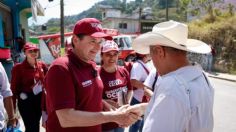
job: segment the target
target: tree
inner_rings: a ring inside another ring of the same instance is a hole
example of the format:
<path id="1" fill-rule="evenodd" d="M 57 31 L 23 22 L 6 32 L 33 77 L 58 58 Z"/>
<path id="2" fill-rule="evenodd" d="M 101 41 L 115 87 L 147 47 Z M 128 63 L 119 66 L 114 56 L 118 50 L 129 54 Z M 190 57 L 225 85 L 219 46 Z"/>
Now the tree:
<path id="1" fill-rule="evenodd" d="M 228 12 L 230 16 L 233 16 L 234 14 L 234 4 L 233 6 L 230 2 L 230 4 L 228 4 Z"/>
<path id="2" fill-rule="evenodd" d="M 184 14 L 184 16 L 183 16 L 186 22 L 187 18 L 188 10 L 188 5 L 189 5 L 191 1 L 189 0 L 180 0 L 179 3 L 179 10 L 180 14 Z"/>
<path id="3" fill-rule="evenodd" d="M 209 17 L 210 22 L 214 22 L 215 20 L 215 16 L 216 18 L 214 11 L 215 3 L 219 2 L 221 0 L 180 0 L 180 10 L 186 14 L 190 12 L 191 12 L 192 15 L 198 15 L 202 13 L 202 12 L 206 12 Z M 189 8 L 191 9 L 188 9 Z"/>

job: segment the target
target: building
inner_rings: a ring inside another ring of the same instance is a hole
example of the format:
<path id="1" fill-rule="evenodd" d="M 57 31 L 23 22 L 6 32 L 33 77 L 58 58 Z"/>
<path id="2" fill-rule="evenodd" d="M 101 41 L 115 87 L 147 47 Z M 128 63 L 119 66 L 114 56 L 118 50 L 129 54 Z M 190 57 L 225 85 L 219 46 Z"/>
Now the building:
<path id="1" fill-rule="evenodd" d="M 111 29 L 117 29 L 119 33 L 128 34 L 137 34 L 146 32 L 151 30 L 154 24 L 158 23 L 158 21 L 154 21 L 153 18 L 152 11 L 150 7 L 147 7 L 142 9 L 138 8 L 131 14 L 125 14 L 120 11 L 122 10 L 118 8 L 114 8 L 111 6 L 103 5 L 99 5 L 99 8 L 102 13 L 102 21 L 103 27 Z"/>
<path id="2" fill-rule="evenodd" d="M 131 15 L 123 14 L 119 8 L 114 8 L 110 6 L 100 5 L 99 4 L 99 8 L 102 12 L 102 17 L 103 27 L 107 28 L 116 29 L 121 33 L 138 33 L 139 31 L 139 14 L 133 14 Z"/>
<path id="3" fill-rule="evenodd" d="M 22 37 L 24 40 L 29 41 L 28 18 L 32 16 L 35 20 L 37 19 L 36 15 L 44 15 L 44 10 L 39 3 L 38 0 L 0 0 L 0 61 L 3 65 L 10 79 L 10 74 L 13 63 L 11 56 L 15 56 L 13 54 L 19 51 L 19 46 L 17 42 L 15 41 L 17 37 Z"/>

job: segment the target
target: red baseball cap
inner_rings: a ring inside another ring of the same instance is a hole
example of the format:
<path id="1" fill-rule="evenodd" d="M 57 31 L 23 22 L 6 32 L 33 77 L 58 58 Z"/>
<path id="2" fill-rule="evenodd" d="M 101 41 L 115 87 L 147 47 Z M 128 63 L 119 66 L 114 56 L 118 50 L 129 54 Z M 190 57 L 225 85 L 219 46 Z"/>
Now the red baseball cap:
<path id="1" fill-rule="evenodd" d="M 77 22 L 75 26 L 74 25 L 73 33 L 77 35 L 78 34 L 84 34 L 92 36 L 90 37 L 100 38 L 104 38 L 108 40 L 112 40 L 112 37 L 109 35 L 104 33 L 103 29 L 101 25 L 101 22 L 98 20 L 94 18 L 86 18 L 82 19 L 78 21 Z"/>
<path id="2" fill-rule="evenodd" d="M 24 45 L 24 49 L 23 47 L 24 51 L 33 50 L 39 50 L 39 48 L 37 47 L 38 46 L 29 42 L 28 42 Z"/>
<path id="3" fill-rule="evenodd" d="M 100 52 L 106 53 L 104 52 L 115 51 L 119 51 L 118 45 L 112 40 L 109 40 L 105 41 L 105 42 L 102 47 L 102 51 Z"/>

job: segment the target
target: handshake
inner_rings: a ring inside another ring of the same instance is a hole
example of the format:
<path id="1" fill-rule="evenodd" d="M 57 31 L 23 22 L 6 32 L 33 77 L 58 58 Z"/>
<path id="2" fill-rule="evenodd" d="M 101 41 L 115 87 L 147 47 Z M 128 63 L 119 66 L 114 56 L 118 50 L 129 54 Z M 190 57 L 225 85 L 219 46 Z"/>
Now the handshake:
<path id="1" fill-rule="evenodd" d="M 112 122 L 116 122 L 121 127 L 127 127 L 131 125 L 137 121 L 138 120 L 142 118 L 140 117 L 144 114 L 147 103 L 140 103 L 142 104 L 132 105 L 134 106 L 126 105 L 122 106 L 114 111 L 112 112 L 114 112 L 114 116 L 112 118 Z"/>

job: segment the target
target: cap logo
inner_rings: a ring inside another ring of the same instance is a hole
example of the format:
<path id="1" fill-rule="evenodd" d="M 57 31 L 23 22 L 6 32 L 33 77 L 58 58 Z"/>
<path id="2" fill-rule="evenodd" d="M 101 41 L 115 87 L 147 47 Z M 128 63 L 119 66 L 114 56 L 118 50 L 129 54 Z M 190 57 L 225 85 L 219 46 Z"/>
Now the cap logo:
<path id="1" fill-rule="evenodd" d="M 95 27 L 102 29 L 102 27 L 100 23 L 90 23 L 90 24 L 93 28 L 97 28 Z"/>
<path id="2" fill-rule="evenodd" d="M 113 41 L 106 41 L 104 45 L 103 46 L 103 50 L 101 51 L 106 52 L 110 50 L 117 50 L 118 52 L 118 45 Z"/>

